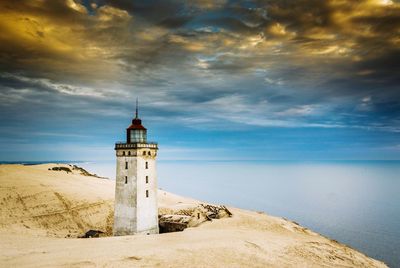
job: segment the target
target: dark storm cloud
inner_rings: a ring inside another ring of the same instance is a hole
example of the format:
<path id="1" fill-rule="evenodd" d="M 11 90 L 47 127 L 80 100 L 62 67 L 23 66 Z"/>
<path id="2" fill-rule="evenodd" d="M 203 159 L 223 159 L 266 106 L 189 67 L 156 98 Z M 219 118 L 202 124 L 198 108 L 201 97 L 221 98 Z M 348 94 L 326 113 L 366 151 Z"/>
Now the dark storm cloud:
<path id="1" fill-rule="evenodd" d="M 361 124 L 372 124 L 376 119 L 382 124 L 392 124 L 398 118 L 399 80 L 399 34 L 400 8 L 397 2 L 375 0 L 349 1 L 332 0 L 328 1 L 307 0 L 295 1 L 131 1 L 125 0 L 105 1 L 61 1 L 24 1 L 0 3 L 0 11 L 5 19 L 0 22 L 0 69 L 9 75 L 0 77 L 2 87 L 14 92 L 45 91 L 61 96 L 92 98 L 94 107 L 105 98 L 118 103 L 139 94 L 145 102 L 153 102 L 156 110 L 165 116 L 176 114 L 193 118 L 206 117 L 218 123 L 222 120 L 245 122 L 257 125 L 311 125 L 315 123 L 322 125 L 347 125 L 361 115 L 367 117 Z M 337 118 L 338 122 L 332 123 L 331 118 Z M 383 122 L 381 115 L 388 117 Z"/>
<path id="2" fill-rule="evenodd" d="M 253 148 L 260 148 L 259 140 L 253 133 L 259 133 L 263 143 L 289 150 L 279 133 L 285 132 L 296 141 L 308 141 L 310 133 L 317 129 L 325 137 L 318 137 L 312 147 L 321 147 L 324 155 L 326 141 L 332 141 L 331 150 L 338 155 L 334 148 L 371 148 L 371 146 L 396 149 L 383 149 L 372 157 L 380 158 L 382 151 L 392 150 L 387 155 L 398 157 L 398 136 L 400 132 L 399 47 L 399 2 L 390 0 L 328 1 L 306 0 L 263 0 L 245 1 L 223 0 L 192 0 L 188 1 L 166 0 L 133 1 L 128 0 L 22 0 L 0 2 L 0 131 L 2 148 L 6 148 L 3 158 L 9 159 L 9 155 L 25 156 L 25 147 L 20 144 L 51 151 L 50 155 L 69 147 L 68 141 L 83 146 L 74 146 L 78 159 L 89 144 L 101 144 L 106 152 L 112 151 L 110 146 L 130 121 L 134 107 L 134 99 L 139 96 L 142 114 L 148 127 L 165 146 L 188 144 L 196 148 L 211 143 L 218 146 L 230 146 L 240 140 Z M 292 154 L 302 155 L 309 143 L 305 145 Z M 53 149 L 55 143 L 62 145 Z"/>

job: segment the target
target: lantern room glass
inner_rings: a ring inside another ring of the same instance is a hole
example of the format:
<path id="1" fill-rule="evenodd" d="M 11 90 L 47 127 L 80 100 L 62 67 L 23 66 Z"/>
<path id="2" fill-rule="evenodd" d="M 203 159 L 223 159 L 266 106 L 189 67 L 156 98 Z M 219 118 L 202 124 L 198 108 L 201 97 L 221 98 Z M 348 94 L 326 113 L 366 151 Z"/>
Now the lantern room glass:
<path id="1" fill-rule="evenodd" d="M 133 143 L 139 142 L 140 143 L 146 143 L 147 138 L 146 135 L 146 130 L 140 129 L 133 129 L 131 130 L 130 131 L 130 142 Z"/>

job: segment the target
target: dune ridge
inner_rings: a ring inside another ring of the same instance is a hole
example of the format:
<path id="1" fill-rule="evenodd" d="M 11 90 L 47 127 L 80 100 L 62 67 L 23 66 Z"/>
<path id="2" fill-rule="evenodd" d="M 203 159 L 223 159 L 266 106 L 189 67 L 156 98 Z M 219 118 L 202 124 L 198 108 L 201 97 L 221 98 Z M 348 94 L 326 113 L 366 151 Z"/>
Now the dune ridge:
<path id="1" fill-rule="evenodd" d="M 77 237 L 90 229 L 102 230 L 110 236 L 113 219 L 114 181 L 82 174 L 77 168 L 71 172 L 48 170 L 55 166 L 71 167 L 67 165 L 44 164 L 31 166 L 15 165 L 0 165 L 0 267 L 170 267 L 387 267 L 384 263 L 373 259 L 357 251 L 335 241 L 324 237 L 293 222 L 263 213 L 248 211 L 229 207 L 233 217 L 206 222 L 194 228 L 189 228 L 181 232 L 147 236 L 108 237 L 91 239 L 78 239 Z M 201 202 L 159 190 L 159 213 L 166 214 L 196 206 Z"/>

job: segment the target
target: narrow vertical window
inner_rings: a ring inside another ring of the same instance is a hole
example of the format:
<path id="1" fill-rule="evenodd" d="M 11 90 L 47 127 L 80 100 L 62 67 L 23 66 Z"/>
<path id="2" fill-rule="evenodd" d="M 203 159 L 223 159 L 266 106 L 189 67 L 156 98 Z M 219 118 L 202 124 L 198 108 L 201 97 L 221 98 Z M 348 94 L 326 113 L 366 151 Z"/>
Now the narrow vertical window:
<path id="1" fill-rule="evenodd" d="M 125 156 L 125 152 L 124 150 L 122 155 Z"/>
<path id="2" fill-rule="evenodd" d="M 148 162 L 145 162 L 145 169 L 148 169 Z"/>
<path id="3" fill-rule="evenodd" d="M 148 183 L 148 176 L 146 176 L 146 183 Z"/>
<path id="4" fill-rule="evenodd" d="M 149 192 L 150 191 L 146 190 L 146 198 L 150 197 L 149 196 Z"/>
<path id="5" fill-rule="evenodd" d="M 143 151 L 143 155 L 146 155 L 146 153 L 147 152 Z"/>
<path id="6" fill-rule="evenodd" d="M 125 162 L 125 169 L 128 169 L 128 162 Z"/>
<path id="7" fill-rule="evenodd" d="M 151 151 L 148 151 L 148 155 L 150 156 L 151 155 Z"/>
<path id="8" fill-rule="evenodd" d="M 125 176 L 125 184 L 127 184 L 128 180 L 127 176 Z"/>
<path id="9" fill-rule="evenodd" d="M 128 150 L 128 156 L 132 155 L 131 154 L 130 150 L 129 152 Z"/>

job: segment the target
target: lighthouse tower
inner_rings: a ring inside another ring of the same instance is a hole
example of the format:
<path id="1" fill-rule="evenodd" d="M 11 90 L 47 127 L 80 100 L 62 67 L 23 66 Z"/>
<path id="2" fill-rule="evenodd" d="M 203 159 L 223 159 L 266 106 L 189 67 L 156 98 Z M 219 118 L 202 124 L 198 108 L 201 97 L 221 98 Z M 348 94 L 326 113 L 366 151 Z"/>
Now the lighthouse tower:
<path id="1" fill-rule="evenodd" d="M 142 124 L 138 116 L 138 104 L 136 101 L 136 115 L 131 124 L 126 131 L 126 142 L 119 142 L 115 144 L 116 156 L 117 160 L 116 173 L 115 204 L 113 233 L 115 236 L 139 234 L 155 234 L 159 233 L 158 220 L 157 187 L 156 160 L 157 152 L 158 148 L 157 143 L 147 142 L 147 130 Z"/>

